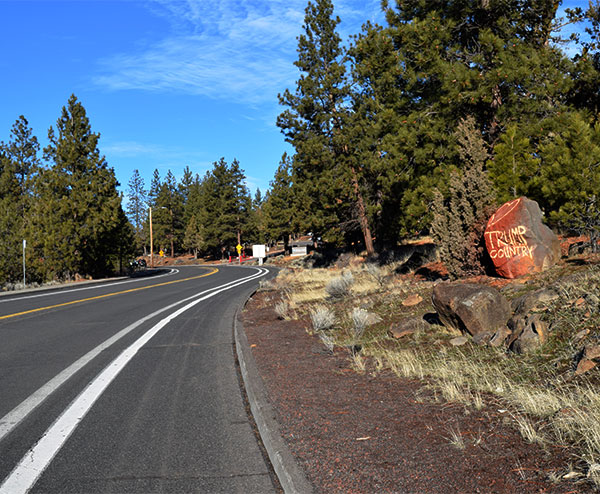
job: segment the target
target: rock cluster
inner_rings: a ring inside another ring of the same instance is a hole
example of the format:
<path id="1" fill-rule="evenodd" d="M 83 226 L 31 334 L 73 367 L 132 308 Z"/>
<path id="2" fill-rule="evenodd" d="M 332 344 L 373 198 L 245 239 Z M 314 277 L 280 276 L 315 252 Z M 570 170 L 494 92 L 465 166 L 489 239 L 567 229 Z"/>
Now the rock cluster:
<path id="1" fill-rule="evenodd" d="M 497 347 L 504 346 L 517 353 L 527 353 L 537 348 L 548 339 L 548 325 L 536 310 L 558 297 L 557 293 L 550 289 L 543 289 L 529 293 L 513 300 L 512 304 L 495 288 L 484 285 L 461 283 L 439 283 L 433 290 L 432 301 L 442 323 L 447 326 L 460 330 L 463 334 L 472 336 L 474 343 L 485 344 Z"/>
<path id="2" fill-rule="evenodd" d="M 469 342 L 496 347 L 503 347 L 508 351 L 518 354 L 530 353 L 547 342 L 552 328 L 544 316 L 550 305 L 556 304 L 562 293 L 559 283 L 528 292 L 509 301 L 498 289 L 487 285 L 461 282 L 440 282 L 433 287 L 432 302 L 436 312 L 417 316 L 412 316 L 393 323 L 389 329 L 390 336 L 400 340 L 425 331 L 433 324 L 443 325 L 455 336 L 448 342 L 454 346 L 461 346 Z M 577 376 L 586 372 L 600 364 L 600 346 L 597 339 L 588 338 L 591 329 L 583 329 L 572 337 L 571 342 L 580 349 L 573 359 L 573 370 Z M 590 291 L 579 298 L 563 302 L 568 306 L 580 310 L 585 319 L 600 311 L 600 297 Z M 560 281 L 576 283 L 579 278 L 575 275 Z M 405 299 L 423 301 L 419 296 Z"/>

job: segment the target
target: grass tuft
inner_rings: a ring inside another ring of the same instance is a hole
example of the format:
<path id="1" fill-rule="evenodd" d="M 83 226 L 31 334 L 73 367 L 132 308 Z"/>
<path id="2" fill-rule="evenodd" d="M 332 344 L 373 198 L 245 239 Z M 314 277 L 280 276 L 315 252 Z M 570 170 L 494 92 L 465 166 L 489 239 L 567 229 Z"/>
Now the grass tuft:
<path id="1" fill-rule="evenodd" d="M 340 276 L 331 280 L 326 286 L 325 290 L 331 299 L 338 300 L 343 299 L 350 295 L 352 287 L 354 283 L 354 276 L 350 271 L 346 271 Z"/>
<path id="2" fill-rule="evenodd" d="M 318 306 L 310 310 L 310 316 L 312 324 L 314 331 L 324 331 L 329 329 L 335 324 L 336 320 L 334 311 L 327 307 L 323 306 Z"/>

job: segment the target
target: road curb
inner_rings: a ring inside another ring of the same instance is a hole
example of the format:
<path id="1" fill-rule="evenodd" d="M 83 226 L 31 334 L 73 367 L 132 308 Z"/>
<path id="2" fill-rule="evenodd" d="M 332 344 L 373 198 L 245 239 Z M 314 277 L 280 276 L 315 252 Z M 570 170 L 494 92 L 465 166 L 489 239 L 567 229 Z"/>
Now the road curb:
<path id="1" fill-rule="evenodd" d="M 286 494 L 310 494 L 315 491 L 296 461 L 281 435 L 279 425 L 275 418 L 275 413 L 268 400 L 264 384 L 258 370 L 239 316 L 241 309 L 236 312 L 234 320 L 234 335 L 237 355 L 244 385 L 253 416 L 269 458 L 282 487 Z"/>

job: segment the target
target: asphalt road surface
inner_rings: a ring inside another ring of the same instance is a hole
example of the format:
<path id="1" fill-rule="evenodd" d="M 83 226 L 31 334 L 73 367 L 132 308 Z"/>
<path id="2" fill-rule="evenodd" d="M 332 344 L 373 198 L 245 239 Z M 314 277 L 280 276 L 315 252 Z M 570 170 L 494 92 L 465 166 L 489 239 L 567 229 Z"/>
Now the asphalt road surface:
<path id="1" fill-rule="evenodd" d="M 235 492 L 252 493 L 273 492 L 277 489 L 270 465 L 266 462 L 247 412 L 235 362 L 232 334 L 233 320 L 237 309 L 260 281 L 270 277 L 267 269 L 255 267 L 214 267 L 186 266 L 154 276 L 117 282 L 0 297 L 0 493 L 41 492 Z"/>

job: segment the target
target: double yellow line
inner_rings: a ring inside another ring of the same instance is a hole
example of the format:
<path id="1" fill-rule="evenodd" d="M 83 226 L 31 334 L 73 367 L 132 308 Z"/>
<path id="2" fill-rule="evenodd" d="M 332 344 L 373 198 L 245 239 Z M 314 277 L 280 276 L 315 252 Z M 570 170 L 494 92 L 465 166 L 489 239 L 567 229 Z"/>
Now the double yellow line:
<path id="1" fill-rule="evenodd" d="M 211 271 L 201 275 L 157 284 L 148 286 L 135 288 L 88 298 L 76 300 L 44 307 L 42 307 L 8 315 L 0 316 L 0 320 L 2 320 L 38 312 L 55 308 L 62 307 L 94 300 L 97 300 L 114 296 L 158 287 L 206 277 L 214 274 L 219 271 L 216 267 Z"/>

